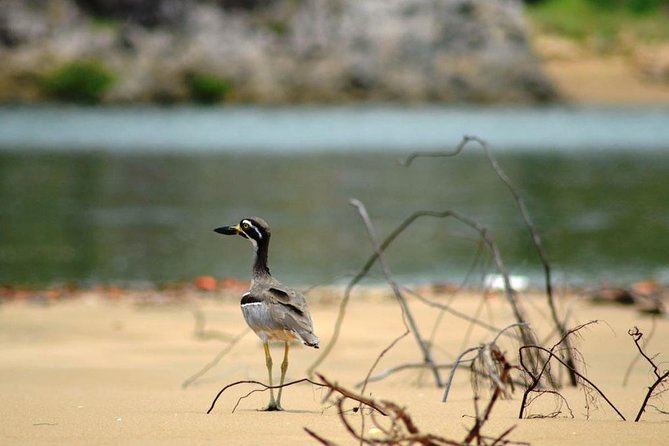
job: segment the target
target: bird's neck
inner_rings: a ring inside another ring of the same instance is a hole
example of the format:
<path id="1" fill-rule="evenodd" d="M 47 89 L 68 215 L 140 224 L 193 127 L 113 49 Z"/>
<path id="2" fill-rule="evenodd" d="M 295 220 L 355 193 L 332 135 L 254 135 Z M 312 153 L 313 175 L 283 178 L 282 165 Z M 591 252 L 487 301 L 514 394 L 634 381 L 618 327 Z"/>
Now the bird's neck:
<path id="1" fill-rule="evenodd" d="M 264 240 L 260 243 L 254 243 L 254 248 L 255 256 L 253 266 L 253 276 L 254 278 L 270 276 L 270 271 L 267 264 L 268 260 L 268 240 Z"/>

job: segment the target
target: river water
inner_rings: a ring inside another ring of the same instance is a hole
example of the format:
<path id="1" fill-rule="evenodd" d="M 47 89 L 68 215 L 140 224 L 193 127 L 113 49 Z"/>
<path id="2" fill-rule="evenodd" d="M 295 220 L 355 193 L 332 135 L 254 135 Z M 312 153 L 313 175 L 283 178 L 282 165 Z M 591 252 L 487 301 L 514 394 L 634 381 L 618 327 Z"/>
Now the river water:
<path id="1" fill-rule="evenodd" d="M 499 245 L 509 271 L 539 281 L 542 269 L 512 197 L 494 173 L 479 147 L 472 143 L 459 157 L 419 159 L 408 169 L 396 161 L 416 150 L 450 150 L 467 133 L 487 139 L 498 161 L 522 194 L 547 247 L 558 283 L 574 284 L 627 281 L 654 278 L 669 282 L 669 108 L 512 108 L 364 106 L 358 107 L 87 108 L 46 106 L 0 108 L 0 283 L 119 282 L 124 283 L 186 280 L 201 274 L 248 278 L 252 252 L 246 240 L 216 235 L 211 229 L 256 214 L 271 222 L 273 232 L 269 266 L 282 281 L 303 284 L 338 282 L 361 266 L 371 251 L 363 224 L 348 200 L 354 197 L 364 202 L 380 236 L 385 235 L 415 210 L 456 210 L 487 226 Z M 452 220 L 422 219 L 409 228 L 387 252 L 393 274 L 405 281 L 461 281 L 467 276 L 474 283 L 491 270 L 491 261 L 472 230 Z"/>

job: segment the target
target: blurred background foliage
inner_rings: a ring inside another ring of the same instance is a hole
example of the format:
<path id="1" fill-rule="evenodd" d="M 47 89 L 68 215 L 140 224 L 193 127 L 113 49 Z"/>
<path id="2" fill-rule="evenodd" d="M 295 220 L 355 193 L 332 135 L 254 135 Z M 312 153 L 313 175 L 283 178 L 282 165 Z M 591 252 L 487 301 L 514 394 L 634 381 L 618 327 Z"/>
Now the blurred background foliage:
<path id="1" fill-rule="evenodd" d="M 215 73 L 201 72 L 189 73 L 184 77 L 189 91 L 189 95 L 193 101 L 203 104 L 212 104 L 223 101 L 229 96 L 233 89 L 233 82 Z"/>
<path id="2" fill-rule="evenodd" d="M 640 39 L 646 41 L 669 39 L 669 0 L 526 0 L 530 21 L 539 31 L 557 34 L 582 41 L 589 41 L 604 49 L 613 47 L 621 39 Z"/>
<path id="3" fill-rule="evenodd" d="M 114 74 L 102 62 L 95 60 L 77 60 L 62 65 L 44 74 L 39 81 L 46 97 L 59 100 L 83 104 L 94 104 L 99 103 L 106 91 L 113 85 L 115 78 Z"/>

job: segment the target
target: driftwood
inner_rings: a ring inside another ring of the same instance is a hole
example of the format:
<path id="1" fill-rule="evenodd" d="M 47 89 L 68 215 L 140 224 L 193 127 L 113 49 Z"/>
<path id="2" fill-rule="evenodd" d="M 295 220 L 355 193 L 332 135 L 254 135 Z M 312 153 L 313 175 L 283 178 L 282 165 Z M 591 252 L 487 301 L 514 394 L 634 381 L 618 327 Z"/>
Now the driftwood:
<path id="1" fill-rule="evenodd" d="M 423 157 L 449 157 L 458 156 L 470 142 L 476 142 L 483 150 L 490 164 L 498 178 L 502 181 L 512 195 L 535 247 L 544 271 L 545 289 L 553 323 L 560 334 L 563 338 L 567 332 L 565 325 L 558 315 L 553 293 L 552 276 L 550 263 L 540 235 L 531 217 L 522 197 L 508 176 L 497 162 L 492 153 L 487 142 L 477 136 L 465 136 L 453 151 L 415 152 L 399 162 L 406 167 L 410 166 L 415 159 Z M 577 385 L 574 359 L 571 355 L 572 350 L 567 339 L 565 349 L 571 385 Z"/>
<path id="2" fill-rule="evenodd" d="M 511 308 L 517 323 L 522 325 L 521 336 L 525 345 L 538 345 L 534 334 L 529 326 L 523 311 L 517 302 L 516 293 L 511 286 L 508 271 L 495 241 L 489 231 L 478 222 L 456 211 L 451 210 L 439 211 L 426 210 L 414 212 L 401 223 L 379 246 L 377 251 L 371 256 L 360 271 L 346 287 L 337 318 L 333 335 L 330 341 L 316 361 L 309 368 L 307 372 L 310 377 L 316 368 L 328 355 L 337 341 L 347 305 L 353 288 L 363 279 L 379 257 L 398 236 L 416 220 L 423 217 L 442 218 L 452 218 L 475 230 L 492 253 L 494 262 L 498 271 L 504 280 L 505 296 Z"/>
<path id="3" fill-rule="evenodd" d="M 527 444 L 510 441 L 506 439 L 514 427 L 507 429 L 500 435 L 496 437 L 484 436 L 481 432 L 490 415 L 495 402 L 503 390 L 502 388 L 492 397 L 482 415 L 477 417 L 474 426 L 468 431 L 464 441 L 458 441 L 445 438 L 435 434 L 422 432 L 414 422 L 407 409 L 391 401 L 385 400 L 376 400 L 362 396 L 344 388 L 330 381 L 321 375 L 317 375 L 322 384 L 331 390 L 324 400 L 328 399 L 334 394 L 338 394 L 335 403 L 341 423 L 354 440 L 360 444 L 369 446 L 382 445 L 394 446 L 409 445 L 437 446 L 470 444 L 475 441 L 479 445 Z M 363 430 L 357 430 L 346 415 L 343 405 L 346 399 L 352 399 L 373 409 L 371 418 L 374 425 L 375 435 L 365 435 Z M 322 445 L 333 446 L 337 444 L 310 429 L 305 427 L 305 431 Z M 502 374 L 507 378 L 510 367 L 501 356 L 495 359 L 505 363 Z M 387 415 L 381 420 L 377 419 L 376 414 L 382 414 Z"/>
<path id="4" fill-rule="evenodd" d="M 362 202 L 353 198 L 350 202 L 358 211 L 367 229 L 374 251 L 377 256 L 386 280 L 389 284 L 402 310 L 403 320 L 407 331 L 395 340 L 389 347 L 390 348 L 410 331 L 414 336 L 417 343 L 423 355 L 424 363 L 430 367 L 433 373 L 436 385 L 441 388 L 442 384 L 439 372 L 432 358 L 432 355 L 427 344 L 421 336 L 419 328 L 414 318 L 410 308 L 399 286 L 392 277 L 388 266 L 384 259 L 372 224 L 366 209 Z M 367 378 L 371 375 L 371 368 Z M 366 386 L 363 384 L 363 393 Z M 380 355 L 375 364 L 379 362 Z"/>

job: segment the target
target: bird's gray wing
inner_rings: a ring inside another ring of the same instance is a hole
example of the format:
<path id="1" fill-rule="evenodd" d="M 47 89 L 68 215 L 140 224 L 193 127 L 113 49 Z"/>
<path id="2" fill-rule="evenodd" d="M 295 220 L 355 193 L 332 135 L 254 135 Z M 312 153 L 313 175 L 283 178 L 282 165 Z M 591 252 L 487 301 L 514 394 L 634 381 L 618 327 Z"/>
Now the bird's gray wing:
<path id="1" fill-rule="evenodd" d="M 303 337 L 308 334 L 313 335 L 313 324 L 308 309 L 305 297 L 300 293 L 292 289 L 279 286 L 269 287 L 262 295 L 267 301 L 271 302 L 270 309 L 272 313 L 272 317 L 281 322 L 288 328 L 295 331 Z"/>

